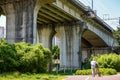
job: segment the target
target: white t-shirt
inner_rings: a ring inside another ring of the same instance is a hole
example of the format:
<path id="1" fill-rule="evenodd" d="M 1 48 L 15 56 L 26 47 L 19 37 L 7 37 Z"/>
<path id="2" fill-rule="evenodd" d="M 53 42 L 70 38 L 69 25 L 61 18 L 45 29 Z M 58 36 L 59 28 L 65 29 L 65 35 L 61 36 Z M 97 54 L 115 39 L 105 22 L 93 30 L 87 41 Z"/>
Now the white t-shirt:
<path id="1" fill-rule="evenodd" d="M 95 68 L 97 63 L 97 62 L 93 60 L 92 62 L 91 60 L 91 68 Z"/>

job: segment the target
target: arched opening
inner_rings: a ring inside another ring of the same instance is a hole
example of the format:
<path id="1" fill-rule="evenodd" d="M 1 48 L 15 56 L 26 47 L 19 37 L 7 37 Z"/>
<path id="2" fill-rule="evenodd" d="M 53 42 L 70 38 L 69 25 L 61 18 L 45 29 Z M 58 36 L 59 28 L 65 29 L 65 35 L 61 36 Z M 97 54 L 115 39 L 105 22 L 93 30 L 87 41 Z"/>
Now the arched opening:
<path id="1" fill-rule="evenodd" d="M 54 71 L 54 67 L 55 69 L 57 72 L 60 66 L 60 37 L 59 39 L 60 35 L 57 33 L 55 33 L 52 39 L 52 53 L 54 66 L 53 65 L 53 69 Z"/>
<path id="2" fill-rule="evenodd" d="M 97 35 L 91 31 L 90 30 L 86 30 L 83 35 L 82 38 L 82 47 L 86 48 L 95 47 L 108 47 L 108 45 L 103 41 L 105 40 L 103 40 Z"/>
<path id="3" fill-rule="evenodd" d="M 52 39 L 52 50 L 56 50 L 53 52 L 53 57 L 54 55 L 53 59 L 60 59 L 60 37 L 59 39 L 60 35 L 57 33 L 56 32 Z"/>
<path id="4" fill-rule="evenodd" d="M 53 37 L 52 42 L 53 46 L 56 45 L 58 45 L 60 48 L 60 37 L 59 39 L 60 36 L 57 32 Z"/>
<path id="5" fill-rule="evenodd" d="M 93 32 L 89 30 L 86 30 L 82 36 L 82 60 L 85 61 L 86 59 L 91 57 L 91 55 L 94 55 L 108 53 L 109 51 L 109 46 L 105 43 L 103 39 L 102 39 L 97 35 Z"/>

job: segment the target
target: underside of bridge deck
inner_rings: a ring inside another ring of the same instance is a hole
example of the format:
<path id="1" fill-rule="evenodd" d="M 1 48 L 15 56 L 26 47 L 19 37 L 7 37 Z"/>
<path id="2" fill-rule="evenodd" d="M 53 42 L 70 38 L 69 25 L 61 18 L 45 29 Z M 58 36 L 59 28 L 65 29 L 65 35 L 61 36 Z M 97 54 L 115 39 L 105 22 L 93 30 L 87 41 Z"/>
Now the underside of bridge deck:
<path id="1" fill-rule="evenodd" d="M 42 6 L 39 11 L 37 19 L 37 23 L 40 25 L 47 24 L 54 24 L 55 25 L 59 23 L 70 23 L 77 22 L 80 20 L 78 19 L 77 18 L 62 10 L 58 7 L 53 4 L 47 4 L 43 6 Z M 83 48 L 88 47 L 86 48 L 91 47 L 107 47 L 106 43 L 99 37 L 94 33 L 88 30 L 86 31 L 85 32 L 82 37 L 82 47 L 85 47 Z"/>
<path id="2" fill-rule="evenodd" d="M 108 44 L 112 45 L 111 44 L 110 39 L 112 39 L 113 38 L 111 34 L 111 32 L 107 31 L 106 28 L 102 27 L 102 26 L 95 22 L 95 20 L 90 19 L 82 17 L 80 16 L 85 14 L 83 14 L 84 9 L 76 7 L 67 0 L 46 0 L 46 2 L 43 0 L 24 0 L 26 1 L 20 0 L 16 0 L 19 2 L 12 2 L 0 4 L 4 10 L 5 11 L 6 19 L 7 39 L 9 43 L 19 42 L 20 41 L 24 41 L 28 43 L 36 44 L 37 42 L 39 43 L 41 42 L 44 46 L 45 47 L 52 49 L 52 40 L 55 34 L 57 34 L 59 35 L 60 43 L 60 65 L 61 69 L 62 67 L 74 69 L 77 68 L 81 68 L 82 64 L 82 48 L 104 47 L 108 47 L 109 46 Z M 17 1 L 15 0 L 6 0 L 9 1 Z M 89 53 L 93 53 L 91 51 L 91 49 Z M 73 1 L 75 0 L 71 0 L 69 1 Z M 86 49 L 86 53 L 88 52 Z M 103 38 L 105 37 L 106 39 Z"/>
<path id="3" fill-rule="evenodd" d="M 53 4 L 47 4 L 43 6 L 42 6 L 39 11 L 38 16 L 38 18 L 37 19 L 39 24 L 45 24 L 52 23 L 53 24 L 58 23 L 62 22 L 60 23 L 65 22 L 63 23 L 73 21 L 78 21 L 78 19 L 77 19 L 73 16 L 72 16 L 64 11 L 63 10 L 59 10 L 61 9 L 59 8 Z"/>
<path id="4" fill-rule="evenodd" d="M 83 36 L 82 42 L 83 40 L 83 46 L 85 49 L 85 47 L 87 48 L 90 47 L 88 48 L 93 47 L 108 47 L 108 45 L 98 36 L 94 33 L 89 30 L 86 30 L 83 35 L 82 38 Z"/>

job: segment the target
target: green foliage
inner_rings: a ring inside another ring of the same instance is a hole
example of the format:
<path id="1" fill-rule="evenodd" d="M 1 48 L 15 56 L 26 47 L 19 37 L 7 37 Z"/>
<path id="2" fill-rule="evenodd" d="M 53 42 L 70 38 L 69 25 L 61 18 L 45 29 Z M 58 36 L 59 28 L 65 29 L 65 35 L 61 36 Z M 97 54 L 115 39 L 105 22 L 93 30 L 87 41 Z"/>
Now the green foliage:
<path id="1" fill-rule="evenodd" d="M 90 63 L 91 59 L 87 59 L 84 63 L 83 65 L 85 69 L 90 69 L 91 67 Z"/>
<path id="2" fill-rule="evenodd" d="M 6 41 L 5 40 L 1 40 L 0 45 L 0 68 L 1 72 L 15 71 L 16 70 L 22 72 L 32 72 L 36 73 L 41 72 L 46 72 L 47 70 L 48 65 L 52 57 L 51 54 L 50 50 L 46 48 L 43 48 L 43 46 L 41 44 L 33 45 L 23 42 L 22 42 L 11 44 L 6 43 Z"/>
<path id="3" fill-rule="evenodd" d="M 78 70 L 74 73 L 77 75 L 91 75 L 91 69 L 86 69 L 88 70 Z"/>
<path id="4" fill-rule="evenodd" d="M 106 54 L 102 55 L 92 56 L 91 60 L 93 58 L 95 58 L 98 63 L 99 63 L 99 67 L 104 68 L 112 68 L 118 70 L 116 71 L 120 71 L 120 63 L 119 65 L 120 61 L 120 55 L 119 55 L 112 53 L 110 54 Z"/>
<path id="5" fill-rule="evenodd" d="M 114 30 L 113 33 L 114 36 L 117 40 L 120 46 L 120 27 L 117 27 L 117 30 Z"/>
<path id="6" fill-rule="evenodd" d="M 35 46 L 28 44 L 27 44 L 23 42 L 24 43 L 17 43 L 16 48 L 18 49 L 16 50 L 21 52 L 20 53 L 18 51 L 18 54 L 20 57 L 20 65 L 19 69 L 22 71 L 32 72 L 36 73 L 37 72 L 46 72 L 49 61 L 51 58 L 51 53 L 49 49 L 43 48 L 44 47 L 40 44 L 35 45 Z M 24 46 L 22 45 L 25 44 Z M 22 52 L 21 50 L 22 47 Z"/>
<path id="7" fill-rule="evenodd" d="M 3 38 L 0 42 L 0 68 L 1 72 L 7 71 L 11 71 L 15 70 L 15 66 L 16 67 L 19 65 L 18 60 L 16 53 L 15 46 L 14 44 L 7 44 L 5 40 Z"/>
<path id="8" fill-rule="evenodd" d="M 56 45 L 54 47 L 53 45 L 52 51 L 53 59 L 59 59 L 60 52 L 60 48 Z"/>
<path id="9" fill-rule="evenodd" d="M 117 74 L 117 71 L 115 69 L 109 68 L 100 68 L 100 71 L 102 75 L 112 75 Z"/>
<path id="10" fill-rule="evenodd" d="M 117 71 L 115 69 L 109 68 L 100 68 L 101 75 L 112 75 L 117 74 Z M 91 74 L 91 69 L 86 69 L 88 70 L 78 70 L 74 73 L 77 75 L 91 75 L 92 73 Z M 97 73 L 96 72 L 96 74 L 97 74 Z"/>
<path id="11" fill-rule="evenodd" d="M 120 45 L 120 27 L 118 27 L 116 28 L 118 29 L 113 31 L 113 35 L 118 42 L 118 44 Z M 114 48 L 114 52 L 118 54 L 120 54 L 120 46 L 119 46 L 118 47 Z"/>

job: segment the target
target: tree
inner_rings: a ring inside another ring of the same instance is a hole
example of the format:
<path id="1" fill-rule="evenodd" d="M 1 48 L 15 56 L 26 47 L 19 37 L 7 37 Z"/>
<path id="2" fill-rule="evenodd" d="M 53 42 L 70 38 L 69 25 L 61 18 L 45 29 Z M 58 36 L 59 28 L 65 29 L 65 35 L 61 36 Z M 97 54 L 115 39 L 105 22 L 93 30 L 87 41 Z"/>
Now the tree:
<path id="1" fill-rule="evenodd" d="M 53 59 L 59 59 L 60 51 L 59 47 L 56 45 L 54 47 L 53 45 L 52 52 Z"/>
<path id="2" fill-rule="evenodd" d="M 119 46 L 120 44 L 120 27 L 118 27 L 116 28 L 118 29 L 113 31 L 113 35 L 118 42 Z M 118 47 L 114 49 L 114 52 L 120 54 L 120 47 Z"/>
<path id="3" fill-rule="evenodd" d="M 117 30 L 114 30 L 113 33 L 114 36 L 117 40 L 120 46 L 120 27 L 117 27 Z"/>

